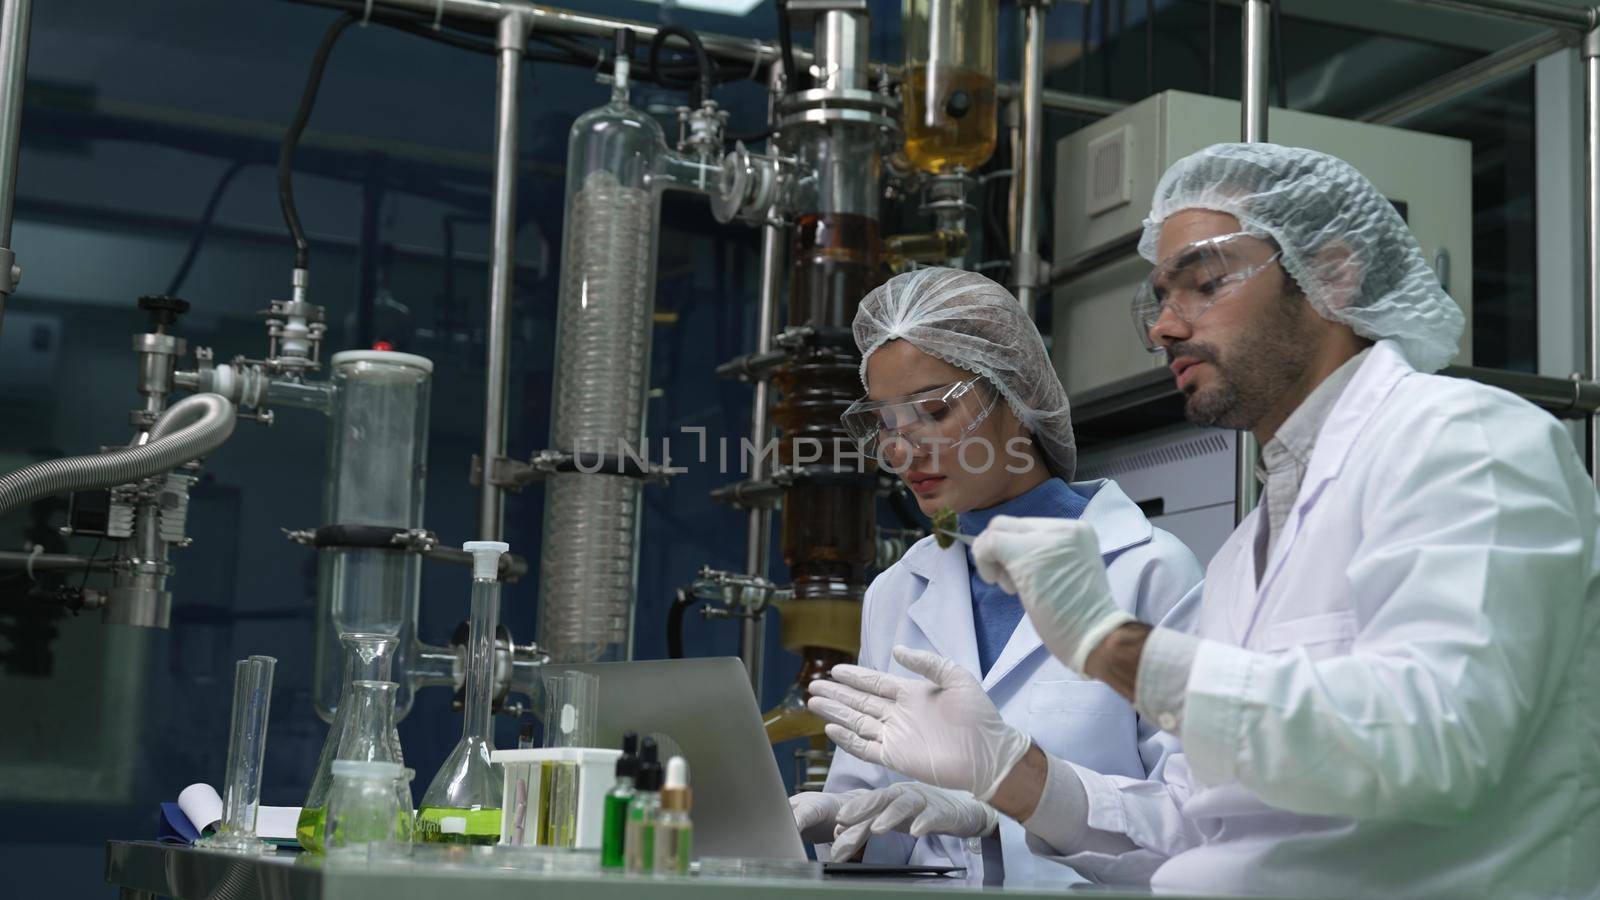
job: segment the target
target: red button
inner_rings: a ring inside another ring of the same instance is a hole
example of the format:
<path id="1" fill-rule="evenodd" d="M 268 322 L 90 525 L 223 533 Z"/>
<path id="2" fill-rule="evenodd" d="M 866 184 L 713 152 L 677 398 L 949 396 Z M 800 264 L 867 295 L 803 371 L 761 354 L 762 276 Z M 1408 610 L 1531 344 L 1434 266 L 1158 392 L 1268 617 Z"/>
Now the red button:
<path id="1" fill-rule="evenodd" d="M 392 343 L 384 340 L 378 340 L 372 345 L 372 349 L 378 351 L 393 351 L 394 347 Z"/>

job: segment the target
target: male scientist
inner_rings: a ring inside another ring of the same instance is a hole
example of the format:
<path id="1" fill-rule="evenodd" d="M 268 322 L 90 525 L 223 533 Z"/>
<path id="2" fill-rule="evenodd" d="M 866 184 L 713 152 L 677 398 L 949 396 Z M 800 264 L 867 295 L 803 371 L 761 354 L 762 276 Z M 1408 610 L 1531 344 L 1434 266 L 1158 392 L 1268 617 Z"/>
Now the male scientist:
<path id="1" fill-rule="evenodd" d="M 1046 755 L 996 714 L 968 672 L 928 652 L 896 649 L 895 658 L 926 681 L 841 665 L 830 682 L 813 683 L 811 705 L 843 750 L 943 788 L 967 790 L 1025 826 L 1031 849 L 1102 883 L 1150 883 L 1159 890 L 1330 896 L 1600 896 L 1600 578 L 1595 552 L 1600 500 L 1567 435 L 1549 415 L 1498 389 L 1432 374 L 1454 355 L 1463 323 L 1394 207 L 1350 165 L 1322 153 L 1267 144 L 1220 144 L 1181 160 L 1160 181 L 1139 250 L 1156 267 L 1133 301 L 1146 346 L 1165 355 L 1194 423 L 1251 431 L 1261 443 L 1262 500 L 1211 561 L 1194 634 L 1139 624 L 1111 600 L 1092 527 L 1079 520 L 996 518 L 972 549 L 981 574 L 1017 593 L 1046 646 L 1071 667 L 1110 685 L 1183 742 L 1160 782 L 1105 775 Z"/>

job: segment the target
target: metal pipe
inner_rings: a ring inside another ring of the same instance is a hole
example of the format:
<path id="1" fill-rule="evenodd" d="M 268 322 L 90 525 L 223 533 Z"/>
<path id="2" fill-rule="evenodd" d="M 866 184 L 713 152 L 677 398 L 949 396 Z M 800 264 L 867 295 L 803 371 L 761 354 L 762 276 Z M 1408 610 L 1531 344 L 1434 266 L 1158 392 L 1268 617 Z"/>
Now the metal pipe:
<path id="1" fill-rule="evenodd" d="M 757 353 L 769 351 L 775 329 L 783 276 L 783 246 L 785 229 L 773 210 L 762 229 L 760 301 L 757 330 Z M 747 574 L 765 578 L 769 567 L 772 520 L 771 507 L 753 506 L 749 512 L 747 539 Z M 765 640 L 765 617 L 742 619 L 740 652 L 759 703 L 763 679 Z M 760 480 L 764 475 L 765 454 L 761 451 L 770 436 L 769 411 L 769 381 L 760 378 L 755 384 L 751 432 L 751 442 L 754 447 L 751 479 Z"/>
<path id="2" fill-rule="evenodd" d="M 12 229 L 19 150 L 20 121 L 26 73 L 32 0 L 5 0 L 0 6 L 0 329 L 2 329 L 6 297 L 14 291 L 20 275 L 11 246 Z"/>
<path id="3" fill-rule="evenodd" d="M 109 571 L 115 564 L 116 560 L 112 557 L 97 557 L 93 558 L 69 554 L 55 554 L 45 553 L 33 554 L 17 551 L 0 551 L 0 569 L 13 569 L 38 572 L 55 571 Z"/>
<path id="4" fill-rule="evenodd" d="M 1584 346 L 1588 376 L 1591 381 L 1600 380 L 1600 336 L 1596 333 L 1600 325 L 1600 26 L 1586 32 L 1582 45 L 1585 80 L 1585 221 L 1586 225 Z M 1587 424 L 1587 457 L 1592 476 L 1600 487 L 1600 416 L 1591 415 Z"/>
<path id="5" fill-rule="evenodd" d="M 1386 125 L 1399 125 L 1419 114 L 1507 76 L 1520 72 L 1546 56 L 1577 43 L 1573 33 L 1560 29 L 1552 29 L 1529 38 L 1439 77 L 1388 101 L 1358 116 L 1358 120 Z"/>
<path id="6" fill-rule="evenodd" d="M 1414 5 L 1436 7 L 1477 14 L 1521 21 L 1583 32 L 1600 23 L 1595 22 L 1590 9 L 1541 0 L 1399 0 Z"/>
<path id="7" fill-rule="evenodd" d="M 1268 120 L 1268 36 L 1269 14 L 1268 0 L 1242 0 L 1241 142 L 1262 142 L 1267 140 Z M 1237 433 L 1235 469 L 1235 521 L 1240 523 L 1259 502 L 1260 485 L 1255 475 L 1260 448 L 1253 434 L 1247 431 Z"/>
<path id="8" fill-rule="evenodd" d="M 1099 118 L 1111 115 L 1127 107 L 1127 103 L 1111 99 L 1052 89 L 1042 89 L 1040 93 L 1042 106 L 1047 109 Z M 1009 100 L 1019 97 L 1023 93 L 1019 84 L 1007 82 L 997 83 L 997 97 L 1001 100 Z"/>
<path id="9" fill-rule="evenodd" d="M 631 31 L 640 43 L 649 43 L 659 28 L 644 22 L 500 0 L 377 0 L 375 8 L 388 8 L 471 22 L 498 22 L 509 8 L 518 10 L 527 15 L 531 31 L 610 39 L 619 28 Z M 752 78 L 781 59 L 781 51 L 777 43 L 708 32 L 698 32 L 708 54 L 719 60 L 751 66 Z M 1123 108 L 1128 104 L 1104 98 L 1048 89 L 1041 92 L 1042 106 L 1047 109 L 1086 116 L 1105 117 Z M 1022 95 L 1021 85 L 1009 82 L 997 83 L 998 98 L 1008 99 Z M 804 67 L 812 62 L 814 55 L 798 46 L 795 50 L 797 65 Z M 883 64 L 883 68 L 892 80 L 898 81 L 902 68 L 896 64 Z M 319 0 L 296 0 L 314 5 L 328 5 Z M 880 66 L 871 63 L 866 69 L 875 70 Z"/>
<path id="10" fill-rule="evenodd" d="M 516 168 L 518 145 L 518 112 L 521 66 L 528 33 L 528 20 L 522 12 L 508 12 L 500 19 L 498 29 L 498 77 L 495 158 L 491 220 L 490 286 L 487 344 L 485 430 L 482 456 L 485 476 L 482 480 L 478 532 L 481 540 L 500 540 L 502 534 L 504 493 L 488 476 L 496 459 L 505 455 L 509 386 L 509 363 L 515 221 Z"/>
<path id="11" fill-rule="evenodd" d="M 1016 296 L 1030 320 L 1035 313 L 1040 267 L 1039 252 L 1040 179 L 1042 150 L 1042 101 L 1046 2 L 1033 0 L 1025 8 L 1025 30 L 1021 85 L 1021 122 L 1022 164 L 1013 181 L 1018 203 L 1018 231 L 1013 253 L 1013 278 L 1016 284 Z"/>
<path id="12" fill-rule="evenodd" d="M 1262 142 L 1267 140 L 1268 76 L 1269 45 L 1268 40 L 1269 0 L 1243 0 L 1242 33 L 1243 55 L 1241 81 L 1241 142 Z"/>

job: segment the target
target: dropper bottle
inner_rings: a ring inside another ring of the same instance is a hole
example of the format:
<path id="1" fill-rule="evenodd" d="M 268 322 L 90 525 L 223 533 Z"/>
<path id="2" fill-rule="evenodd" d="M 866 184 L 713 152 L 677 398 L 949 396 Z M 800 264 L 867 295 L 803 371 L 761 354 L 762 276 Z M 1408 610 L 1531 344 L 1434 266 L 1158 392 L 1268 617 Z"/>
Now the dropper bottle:
<path id="1" fill-rule="evenodd" d="M 632 731 L 624 733 L 622 755 L 618 760 L 615 769 L 616 783 L 604 800 L 604 809 L 601 856 L 601 868 L 620 869 L 625 867 L 625 847 L 629 805 L 635 794 L 635 781 L 639 762 L 637 754 L 638 736 Z"/>
<path id="2" fill-rule="evenodd" d="M 680 756 L 673 756 L 666 766 L 665 782 L 660 794 L 660 812 L 655 822 L 654 835 L 654 871 L 659 874 L 688 875 L 692 850 L 692 822 L 690 818 L 691 794 L 688 784 L 688 768 L 686 760 Z"/>
<path id="3" fill-rule="evenodd" d="M 660 809 L 659 791 L 663 782 L 663 773 L 658 757 L 658 748 L 654 739 L 646 736 L 641 742 L 636 791 L 629 805 L 626 833 L 625 868 L 628 873 L 647 873 L 651 871 L 654 859 L 654 825 Z"/>

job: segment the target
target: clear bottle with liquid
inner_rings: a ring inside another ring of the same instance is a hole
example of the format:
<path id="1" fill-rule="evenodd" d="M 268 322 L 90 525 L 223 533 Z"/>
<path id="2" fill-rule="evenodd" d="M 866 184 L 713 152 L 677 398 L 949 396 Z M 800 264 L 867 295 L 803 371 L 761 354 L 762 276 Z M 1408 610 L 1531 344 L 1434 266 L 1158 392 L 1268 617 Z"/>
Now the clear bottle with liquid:
<path id="1" fill-rule="evenodd" d="M 654 825 L 654 851 L 653 872 L 665 875 L 687 875 L 690 869 L 693 830 L 690 816 L 691 794 L 688 784 L 688 769 L 686 760 L 680 756 L 673 756 L 667 764 L 664 783 L 660 793 L 660 810 Z"/>
<path id="2" fill-rule="evenodd" d="M 652 872 L 655 854 L 655 823 L 660 811 L 660 792 L 663 782 L 663 772 L 658 757 L 657 745 L 653 739 L 646 737 L 641 743 L 639 764 L 635 793 L 629 804 L 625 844 L 625 868 L 627 872 L 636 874 Z"/>
<path id="3" fill-rule="evenodd" d="M 622 756 L 618 759 L 615 770 L 616 782 L 604 800 L 601 857 L 601 868 L 616 869 L 624 868 L 626 839 L 629 806 L 635 794 L 635 782 L 638 770 L 637 737 L 633 732 L 626 732 L 623 739 Z"/>
<path id="4" fill-rule="evenodd" d="M 424 793 L 415 821 L 416 840 L 422 842 L 493 845 L 500 837 L 503 778 L 500 770 L 491 763 L 493 679 L 496 661 L 494 637 L 498 622 L 500 594 L 497 559 L 510 548 L 504 542 L 478 541 L 464 543 L 462 547 L 474 556 L 472 594 L 466 662 L 463 735 Z"/>
<path id="5" fill-rule="evenodd" d="M 906 154 L 912 164 L 927 173 L 940 174 L 962 168 L 970 171 L 984 164 L 993 155 L 997 137 L 996 55 L 997 0 L 903 0 L 905 62 L 902 95 Z"/>
<path id="6" fill-rule="evenodd" d="M 334 720 L 320 754 L 318 764 L 296 825 L 296 838 L 302 848 L 313 853 L 322 853 L 325 815 L 332 784 L 332 763 L 336 760 L 378 761 L 404 764 L 395 722 L 399 685 L 385 678 L 395 638 L 384 635 L 351 633 L 340 636 L 347 650 L 347 679 Z"/>

